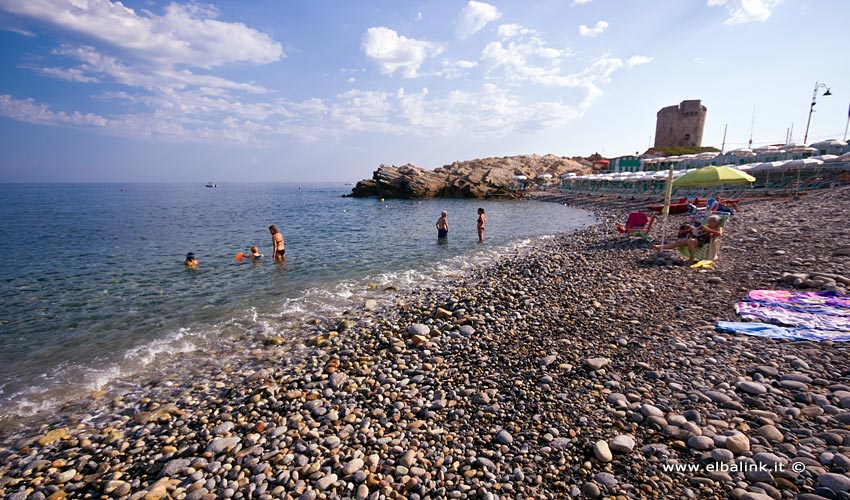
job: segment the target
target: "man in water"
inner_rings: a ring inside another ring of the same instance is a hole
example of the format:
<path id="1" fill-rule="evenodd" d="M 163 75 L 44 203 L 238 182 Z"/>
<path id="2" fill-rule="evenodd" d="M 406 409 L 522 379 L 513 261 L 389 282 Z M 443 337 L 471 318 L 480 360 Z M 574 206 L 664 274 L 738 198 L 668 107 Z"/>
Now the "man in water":
<path id="1" fill-rule="evenodd" d="M 448 230 L 449 228 L 447 220 L 447 211 L 442 211 L 441 216 L 436 223 L 436 227 L 438 231 L 438 239 L 447 239 Z"/>
<path id="2" fill-rule="evenodd" d="M 186 257 L 184 264 L 185 267 L 191 269 L 196 269 L 198 266 L 198 261 L 193 252 L 189 252 Z"/>

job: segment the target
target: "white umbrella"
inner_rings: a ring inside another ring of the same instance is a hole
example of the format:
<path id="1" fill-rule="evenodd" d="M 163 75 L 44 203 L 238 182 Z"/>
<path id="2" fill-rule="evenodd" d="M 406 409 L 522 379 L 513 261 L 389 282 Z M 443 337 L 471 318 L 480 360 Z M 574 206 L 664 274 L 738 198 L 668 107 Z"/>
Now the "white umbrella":
<path id="1" fill-rule="evenodd" d="M 797 180 L 795 190 L 795 195 L 799 195 L 800 174 L 802 169 L 809 167 L 817 166 L 821 165 L 823 161 L 811 158 L 792 160 L 785 163 L 784 168 L 797 168 Z"/>
<path id="2" fill-rule="evenodd" d="M 822 149 L 826 149 L 830 147 L 843 147 L 847 145 L 846 142 L 833 139 L 829 139 L 831 140 L 826 140 L 811 144 L 811 147 Z"/>
<path id="3" fill-rule="evenodd" d="M 811 157 L 811 159 L 823 161 L 824 162 L 836 160 L 840 156 L 829 154 L 826 155 L 820 155 Z"/>
<path id="4" fill-rule="evenodd" d="M 804 168 L 808 167 L 821 165 L 824 161 L 818 159 L 812 158 L 806 158 L 804 159 L 791 160 L 784 163 L 784 167 L 789 168 Z"/>

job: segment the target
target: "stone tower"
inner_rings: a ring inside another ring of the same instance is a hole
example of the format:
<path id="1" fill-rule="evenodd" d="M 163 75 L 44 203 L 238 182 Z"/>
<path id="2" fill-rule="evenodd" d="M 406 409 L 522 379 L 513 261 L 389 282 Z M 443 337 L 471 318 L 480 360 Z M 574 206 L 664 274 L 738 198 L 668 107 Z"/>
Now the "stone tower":
<path id="1" fill-rule="evenodd" d="M 701 146 L 707 108 L 701 105 L 699 100 L 686 100 L 677 105 L 665 107 L 658 111 L 654 147 L 691 146 Z"/>

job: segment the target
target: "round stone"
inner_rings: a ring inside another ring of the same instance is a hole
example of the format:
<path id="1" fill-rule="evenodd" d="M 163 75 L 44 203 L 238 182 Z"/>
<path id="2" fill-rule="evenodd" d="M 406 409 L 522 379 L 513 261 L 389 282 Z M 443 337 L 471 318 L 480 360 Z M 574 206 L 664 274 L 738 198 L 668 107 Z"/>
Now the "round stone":
<path id="1" fill-rule="evenodd" d="M 599 461 L 605 463 L 613 461 L 613 456 L 607 442 L 601 440 L 596 442 L 593 446 L 593 450 L 594 454 Z"/>
<path id="2" fill-rule="evenodd" d="M 724 463 L 731 462 L 734 458 L 734 454 L 730 451 L 726 449 L 720 448 L 716 448 L 711 451 L 711 457 L 715 462 Z"/>
<path id="3" fill-rule="evenodd" d="M 755 395 L 759 395 L 767 393 L 767 388 L 762 384 L 752 381 L 745 381 L 738 384 L 738 389 L 749 394 Z"/>
<path id="4" fill-rule="evenodd" d="M 750 442 L 748 437 L 741 433 L 736 433 L 726 438 L 725 443 L 726 448 L 734 454 L 737 455 L 748 452 L 750 449 Z"/>
<path id="5" fill-rule="evenodd" d="M 695 436 L 690 437 L 687 442 L 688 446 L 696 450 L 708 450 L 712 448 L 714 444 L 714 440 L 709 437 L 705 436 Z"/>
<path id="6" fill-rule="evenodd" d="M 513 438 L 509 432 L 503 429 L 496 434 L 496 442 L 507 445 L 511 444 L 513 442 Z"/>
<path id="7" fill-rule="evenodd" d="M 408 333 L 412 335 L 419 335 L 427 337 L 430 333 L 430 329 L 427 325 L 415 323 L 416 324 L 411 324 L 408 328 Z"/>
<path id="8" fill-rule="evenodd" d="M 359 458 L 354 458 L 343 466 L 343 472 L 346 476 L 354 473 L 360 470 L 364 465 L 364 461 Z"/>
<path id="9" fill-rule="evenodd" d="M 758 434 L 769 441 L 774 442 L 780 442 L 784 441 L 784 437 L 781 431 L 773 425 L 767 425 L 762 426 L 758 430 Z"/>
<path id="10" fill-rule="evenodd" d="M 609 364 L 612 361 L 608 358 L 602 357 L 597 357 L 593 358 L 588 358 L 585 362 L 587 366 L 593 370 L 598 370 Z"/>
<path id="11" fill-rule="evenodd" d="M 582 485 L 581 492 L 586 496 L 592 498 L 598 498 L 601 494 L 599 487 L 595 483 L 591 482 L 587 482 Z"/>
<path id="12" fill-rule="evenodd" d="M 646 417 L 654 416 L 657 417 L 664 417 L 664 412 L 655 406 L 650 404 L 643 404 L 640 410 L 642 414 Z"/>
<path id="13" fill-rule="evenodd" d="M 826 473 L 818 475 L 818 485 L 836 491 L 845 492 L 850 491 L 850 479 L 847 475 L 834 473 Z"/>
<path id="14" fill-rule="evenodd" d="M 628 453 L 632 451 L 635 445 L 635 441 L 633 437 L 629 435 L 618 435 L 609 441 L 608 445 L 611 450 L 618 453 Z"/>

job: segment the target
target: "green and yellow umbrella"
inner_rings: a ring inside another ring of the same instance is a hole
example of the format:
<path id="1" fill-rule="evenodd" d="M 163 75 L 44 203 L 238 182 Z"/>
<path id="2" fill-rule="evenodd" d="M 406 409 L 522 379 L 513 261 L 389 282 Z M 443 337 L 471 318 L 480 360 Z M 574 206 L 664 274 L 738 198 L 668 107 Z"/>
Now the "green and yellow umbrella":
<path id="1" fill-rule="evenodd" d="M 756 181 L 754 177 L 742 171 L 732 168 L 724 166 L 707 166 L 687 173 L 678 178 L 673 181 L 673 187 L 705 187 L 725 185 L 745 184 Z"/>

